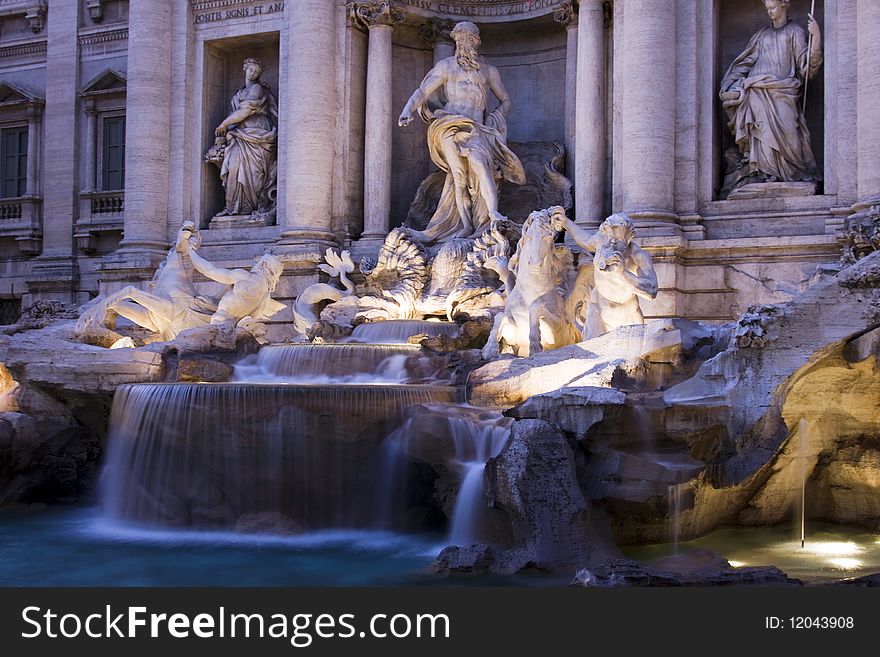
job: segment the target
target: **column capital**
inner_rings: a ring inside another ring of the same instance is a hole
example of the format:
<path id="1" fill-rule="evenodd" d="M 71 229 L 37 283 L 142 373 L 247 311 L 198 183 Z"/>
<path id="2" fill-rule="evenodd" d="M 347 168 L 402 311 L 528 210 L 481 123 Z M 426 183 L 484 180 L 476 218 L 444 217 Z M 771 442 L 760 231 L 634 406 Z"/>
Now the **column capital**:
<path id="1" fill-rule="evenodd" d="M 392 27 L 404 21 L 406 17 L 405 10 L 387 1 L 379 2 L 350 2 L 347 6 L 349 19 L 354 26 L 363 29 L 368 29 L 379 26 L 387 26 Z"/>
<path id="2" fill-rule="evenodd" d="M 570 27 L 577 24 L 578 13 L 578 9 L 573 0 L 566 0 L 555 8 L 553 14 L 554 20 L 561 25 L 565 27 Z"/>
<path id="3" fill-rule="evenodd" d="M 420 34 L 422 38 L 428 45 L 432 47 L 439 43 L 453 43 L 451 32 L 455 25 L 455 21 L 448 19 L 430 18 L 420 30 Z"/>

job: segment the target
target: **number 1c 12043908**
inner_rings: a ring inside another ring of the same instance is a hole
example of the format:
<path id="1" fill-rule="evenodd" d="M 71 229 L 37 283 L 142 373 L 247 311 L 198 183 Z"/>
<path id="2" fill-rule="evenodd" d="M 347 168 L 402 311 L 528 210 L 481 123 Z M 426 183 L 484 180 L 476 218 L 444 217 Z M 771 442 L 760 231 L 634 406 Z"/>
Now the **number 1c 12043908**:
<path id="1" fill-rule="evenodd" d="M 854 626 L 854 618 L 850 616 L 794 616 L 789 618 L 790 628 L 793 629 L 852 629 Z"/>

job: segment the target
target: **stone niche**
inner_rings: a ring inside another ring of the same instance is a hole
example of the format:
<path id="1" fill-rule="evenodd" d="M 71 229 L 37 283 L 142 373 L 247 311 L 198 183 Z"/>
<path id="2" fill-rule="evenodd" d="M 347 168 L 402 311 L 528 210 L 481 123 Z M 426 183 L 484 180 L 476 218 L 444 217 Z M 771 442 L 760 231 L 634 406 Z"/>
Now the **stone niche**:
<path id="1" fill-rule="evenodd" d="M 714 119 L 716 139 L 715 176 L 715 199 L 723 200 L 722 189 L 726 172 L 726 154 L 731 148 L 739 153 L 734 138 L 727 125 L 727 116 L 718 97 L 721 81 L 731 63 L 746 47 L 753 35 L 770 24 L 767 12 L 761 0 L 716 0 L 716 26 L 715 77 L 713 83 Z M 806 116 L 813 151 L 820 176 L 824 178 L 825 63 L 816 75 L 808 83 Z M 806 29 L 811 0 L 791 0 L 789 18 Z M 825 20 L 824 0 L 815 0 L 815 15 L 822 33 L 823 51 L 828 59 L 830 29 Z M 821 181 L 816 190 L 817 195 L 822 193 Z"/>
<path id="2" fill-rule="evenodd" d="M 263 72 L 260 79 L 270 86 L 276 98 L 280 97 L 279 80 L 279 32 L 268 32 L 240 36 L 204 42 L 203 101 L 201 122 L 200 151 L 198 165 L 201 169 L 201 180 L 200 215 L 202 228 L 218 227 L 214 217 L 224 209 L 225 195 L 220 176 L 219 168 L 202 157 L 214 144 L 216 127 L 230 114 L 232 97 L 244 84 L 243 62 L 249 58 L 259 58 L 263 64 Z M 279 134 L 283 129 L 283 121 L 279 120 Z"/>
<path id="3" fill-rule="evenodd" d="M 498 68 L 512 101 L 512 111 L 508 118 L 508 142 L 564 142 L 566 30 L 553 20 L 552 14 L 526 20 L 497 23 L 481 23 L 478 17 L 460 16 L 455 19 L 476 21 L 481 33 L 482 46 L 479 51 L 487 61 Z M 422 39 L 420 26 L 403 25 L 395 28 L 393 47 L 393 102 L 394 114 L 391 227 L 400 226 L 406 218 L 419 186 L 426 177 L 436 169 L 429 157 L 426 141 L 426 126 L 418 119 L 405 129 L 396 127 L 396 118 L 410 96 L 433 65 L 433 47 Z M 497 104 L 494 99 L 489 109 L 494 109 Z"/>

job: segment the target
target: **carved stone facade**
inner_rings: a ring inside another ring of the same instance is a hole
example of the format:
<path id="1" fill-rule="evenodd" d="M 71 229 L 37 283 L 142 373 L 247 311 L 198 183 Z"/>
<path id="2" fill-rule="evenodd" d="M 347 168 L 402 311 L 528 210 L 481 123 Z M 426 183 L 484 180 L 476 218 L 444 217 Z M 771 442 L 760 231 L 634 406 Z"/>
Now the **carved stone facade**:
<path id="1" fill-rule="evenodd" d="M 818 172 L 817 193 L 802 196 L 771 186 L 733 199 L 725 195 L 725 157 L 743 159 L 724 125 L 720 83 L 725 73 L 769 19 L 762 0 L 676 0 L 648 3 L 626 0 L 399 0 L 355 2 L 336 0 L 7 0 L 0 4 L 0 142 L 22 170 L 0 172 L 6 188 L 0 203 L 0 299 L 19 300 L 25 307 L 42 298 L 78 305 L 98 294 L 147 284 L 185 220 L 202 229 L 204 257 L 225 267 L 251 267 L 254 258 L 270 248 L 286 265 L 275 296 L 289 307 L 298 293 L 313 283 L 327 247 L 350 250 L 354 261 L 376 257 L 388 233 L 405 223 L 412 206 L 431 217 L 431 189 L 420 184 L 438 178 L 426 148 L 426 126 L 417 121 L 405 131 L 395 125 L 408 97 L 437 62 L 455 55 L 450 30 L 463 19 L 480 27 L 482 57 L 498 70 L 511 97 L 507 139 L 526 167 L 527 190 L 501 189 L 500 212 L 517 221 L 546 206 L 570 204 L 569 216 L 583 229 L 595 229 L 609 215 L 624 211 L 635 223 L 638 245 L 652 257 L 660 286 L 656 298 L 641 303 L 646 319 L 675 316 L 722 321 L 740 316 L 749 306 L 784 302 L 809 285 L 818 267 L 841 259 L 845 227 L 873 226 L 870 209 L 880 203 L 880 127 L 875 110 L 880 104 L 880 57 L 876 44 L 880 5 L 872 0 L 815 1 L 824 61 L 810 80 L 805 116 Z M 259 57 L 263 79 L 278 97 L 275 219 L 247 224 L 212 221 L 226 203 L 216 166 L 203 160 L 241 82 L 242 61 Z M 791 0 L 790 19 L 804 30 L 811 0 Z M 518 214 L 505 205 L 507 197 L 535 205 Z M 197 279 L 199 293 L 213 293 L 211 282 Z M 572 182 L 567 203 L 564 180 Z M 282 312 L 273 322 L 291 320 Z"/>

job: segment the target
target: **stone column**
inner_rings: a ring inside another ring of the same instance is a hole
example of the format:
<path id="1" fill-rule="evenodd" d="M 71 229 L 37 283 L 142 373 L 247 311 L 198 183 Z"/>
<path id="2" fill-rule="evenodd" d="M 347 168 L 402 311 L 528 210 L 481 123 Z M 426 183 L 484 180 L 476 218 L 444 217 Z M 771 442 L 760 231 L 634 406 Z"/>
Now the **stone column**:
<path id="1" fill-rule="evenodd" d="M 450 33 L 455 24 L 452 20 L 446 19 L 430 18 L 422 29 L 422 38 L 429 46 L 433 48 L 433 64 L 435 65 L 440 61 L 454 55 L 455 51 L 455 45 Z"/>
<path id="2" fill-rule="evenodd" d="M 576 69 L 576 103 L 574 159 L 575 206 L 578 223 L 586 227 L 597 227 L 605 217 L 606 155 L 606 79 L 604 3 L 600 0 L 580 0 L 577 20 Z"/>
<path id="3" fill-rule="evenodd" d="M 279 153 L 283 157 L 278 166 L 285 168 L 285 184 L 279 191 L 278 222 L 282 228 L 281 245 L 319 246 L 317 254 L 334 241 L 332 222 L 332 192 L 336 134 L 336 49 L 334 18 L 338 3 L 322 0 L 298 0 L 286 3 L 284 11 L 289 12 L 287 37 L 288 69 L 280 105 Z"/>
<path id="4" fill-rule="evenodd" d="M 46 132 L 44 178 L 52 183 L 43 186 L 42 230 L 42 253 L 35 261 L 27 281 L 28 297 L 23 301 L 27 304 L 42 298 L 53 298 L 69 303 L 77 303 L 78 275 L 74 256 L 73 222 L 77 212 L 77 195 L 79 184 L 77 161 L 77 120 L 79 46 L 77 33 L 79 2 L 55 2 L 52 7 L 52 17 L 47 26 L 46 81 L 46 93 L 44 123 Z M 28 145 L 39 149 L 38 126 L 30 124 L 36 142 Z M 39 160 L 35 158 L 27 173 L 38 178 L 38 169 L 30 170 Z"/>
<path id="5" fill-rule="evenodd" d="M 675 102 L 675 2 L 646 2 L 634 4 L 629 2 L 624 8 L 623 38 L 626 48 L 621 52 L 623 88 L 621 103 L 621 145 L 622 211 L 631 212 L 638 225 L 661 229 L 655 234 L 675 234 L 679 229 L 674 212 Z M 585 14 L 587 3 L 581 2 L 581 26 L 586 25 Z"/>
<path id="6" fill-rule="evenodd" d="M 877 27 L 880 23 L 880 4 L 875 0 L 858 0 L 857 9 L 857 100 L 858 168 L 858 202 L 854 208 L 858 212 L 880 202 L 880 123 L 877 119 L 877 112 L 880 105 L 880 40 L 877 35 Z"/>
<path id="7" fill-rule="evenodd" d="M 40 195 L 40 155 L 41 141 L 40 137 L 41 127 L 42 106 L 35 104 L 28 108 L 28 135 L 27 184 L 26 193 L 29 195 Z"/>
<path id="8" fill-rule="evenodd" d="M 576 8 L 571 1 L 567 1 L 554 12 L 554 19 L 566 29 L 565 97 L 564 124 L 564 144 L 566 152 L 566 175 L 574 184 L 574 190 L 578 190 L 575 180 L 575 145 L 577 106 L 577 64 L 578 42 L 578 17 Z"/>
<path id="9" fill-rule="evenodd" d="M 93 104 L 89 104 L 85 110 L 87 116 L 86 131 L 86 155 L 85 178 L 82 191 L 96 191 L 98 187 L 96 176 L 97 152 L 97 143 L 98 115 L 96 109 Z"/>
<path id="10" fill-rule="evenodd" d="M 388 2 L 355 3 L 351 9 L 353 19 L 369 29 L 365 123 L 364 220 L 363 240 L 383 240 L 388 233 L 391 208 L 392 133 L 394 116 L 392 98 L 392 40 L 393 26 L 405 19 L 405 13 Z"/>
<path id="11" fill-rule="evenodd" d="M 168 247 L 167 237 L 172 69 L 172 4 L 166 0 L 140 0 L 130 5 L 126 113 L 126 161 L 124 238 L 121 244 L 123 254 L 126 259 L 133 253 L 143 254 L 143 258 L 128 261 L 139 268 L 151 269 L 164 257 Z"/>

